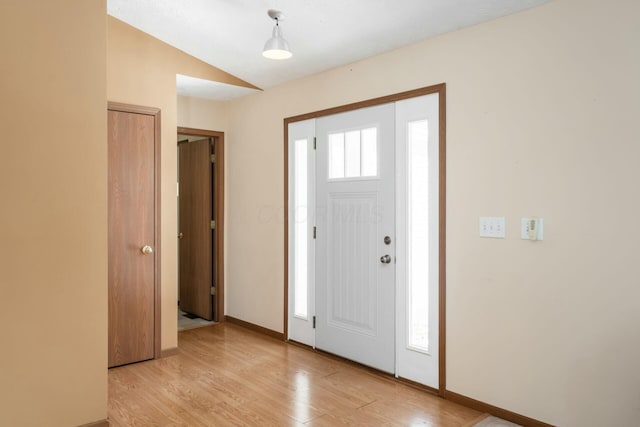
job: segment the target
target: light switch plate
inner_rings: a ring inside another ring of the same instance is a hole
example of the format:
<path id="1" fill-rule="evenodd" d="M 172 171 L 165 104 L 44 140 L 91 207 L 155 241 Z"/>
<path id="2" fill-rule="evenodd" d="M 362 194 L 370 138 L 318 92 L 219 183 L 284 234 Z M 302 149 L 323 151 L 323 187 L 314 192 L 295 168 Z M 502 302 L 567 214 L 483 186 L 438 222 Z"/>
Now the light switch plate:
<path id="1" fill-rule="evenodd" d="M 505 238 L 506 232 L 506 222 L 505 217 L 480 217 L 479 227 L 480 237 L 499 238 Z"/>

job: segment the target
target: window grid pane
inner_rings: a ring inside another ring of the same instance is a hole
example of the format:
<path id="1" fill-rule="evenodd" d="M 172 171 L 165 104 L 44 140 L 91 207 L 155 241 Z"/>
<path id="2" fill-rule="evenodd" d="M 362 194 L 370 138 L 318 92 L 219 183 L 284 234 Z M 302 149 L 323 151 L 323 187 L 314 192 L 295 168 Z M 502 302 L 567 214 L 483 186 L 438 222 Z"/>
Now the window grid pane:
<path id="1" fill-rule="evenodd" d="M 333 133 L 328 135 L 328 178 L 333 179 L 367 177 L 373 177 L 377 176 L 378 163 L 377 154 L 377 128 L 369 128 L 338 133 Z"/>
<path id="2" fill-rule="evenodd" d="M 334 134 L 329 134 L 329 178 L 344 178 L 345 158 L 344 137 L 344 133 L 336 133 Z"/>
<path id="3" fill-rule="evenodd" d="M 345 132 L 345 172 L 344 176 L 348 178 L 361 176 L 360 169 L 360 130 L 356 131 Z"/>
<path id="4" fill-rule="evenodd" d="M 362 130 L 361 141 L 362 147 L 361 149 L 362 157 L 361 176 L 365 177 L 376 176 L 377 174 L 377 128 L 368 128 Z"/>

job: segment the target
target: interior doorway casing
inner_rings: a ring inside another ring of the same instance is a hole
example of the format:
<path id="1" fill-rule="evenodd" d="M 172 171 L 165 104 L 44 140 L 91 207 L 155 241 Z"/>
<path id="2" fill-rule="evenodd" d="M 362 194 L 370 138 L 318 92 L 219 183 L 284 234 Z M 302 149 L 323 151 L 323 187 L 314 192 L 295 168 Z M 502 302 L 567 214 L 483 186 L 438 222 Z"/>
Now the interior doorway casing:
<path id="1" fill-rule="evenodd" d="M 438 256 L 439 276 L 438 280 L 439 302 L 439 309 L 438 316 L 439 320 L 438 353 L 439 360 L 438 371 L 438 394 L 444 398 L 446 387 L 446 83 L 436 85 L 372 99 L 291 117 L 284 119 L 284 206 L 289 206 L 289 124 L 297 122 L 312 119 L 408 99 L 431 94 L 438 94 L 439 112 L 439 138 L 438 142 L 439 152 L 438 163 L 439 167 L 438 208 L 439 213 L 438 234 Z M 284 308 L 283 319 L 285 340 L 288 336 L 289 302 L 289 225 L 290 219 L 289 210 L 285 208 L 284 245 Z"/>
<path id="2" fill-rule="evenodd" d="M 214 170 L 214 176 L 213 197 L 214 201 L 213 218 L 215 222 L 216 228 L 214 243 L 214 257 L 213 261 L 214 269 L 215 302 L 214 311 L 214 321 L 221 322 L 225 320 L 224 313 L 224 132 L 192 128 L 182 127 L 177 127 L 177 134 L 191 136 L 213 137 L 216 138 L 216 145 L 215 150 L 216 160 Z"/>

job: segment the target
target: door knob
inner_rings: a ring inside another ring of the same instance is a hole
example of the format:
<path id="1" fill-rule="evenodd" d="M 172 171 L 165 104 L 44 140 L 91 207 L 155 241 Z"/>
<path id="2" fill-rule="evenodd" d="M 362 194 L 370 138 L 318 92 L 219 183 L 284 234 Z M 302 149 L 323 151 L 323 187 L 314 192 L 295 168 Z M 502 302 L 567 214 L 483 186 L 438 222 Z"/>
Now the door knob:
<path id="1" fill-rule="evenodd" d="M 178 235 L 178 239 L 182 239 L 184 236 L 184 235 L 181 231 Z"/>
<path id="2" fill-rule="evenodd" d="M 145 255 L 148 255 L 153 253 L 153 248 L 150 246 L 146 245 L 141 248 L 141 252 Z"/>
<path id="3" fill-rule="evenodd" d="M 391 262 L 391 258 L 388 254 L 386 255 L 385 255 L 380 258 L 380 262 L 384 264 L 389 264 Z"/>

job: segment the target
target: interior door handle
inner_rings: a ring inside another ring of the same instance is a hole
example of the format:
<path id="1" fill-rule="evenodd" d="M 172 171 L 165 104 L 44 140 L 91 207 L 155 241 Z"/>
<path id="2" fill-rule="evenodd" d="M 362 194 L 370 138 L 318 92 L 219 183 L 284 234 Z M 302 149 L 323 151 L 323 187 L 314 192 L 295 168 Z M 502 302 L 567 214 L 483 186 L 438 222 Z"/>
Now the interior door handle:
<path id="1" fill-rule="evenodd" d="M 141 248 L 141 252 L 145 255 L 148 255 L 153 253 L 153 248 L 150 246 L 146 245 Z"/>
<path id="2" fill-rule="evenodd" d="M 384 264 L 389 264 L 391 261 L 391 257 L 387 254 L 388 255 L 384 255 L 380 258 L 380 262 Z"/>

